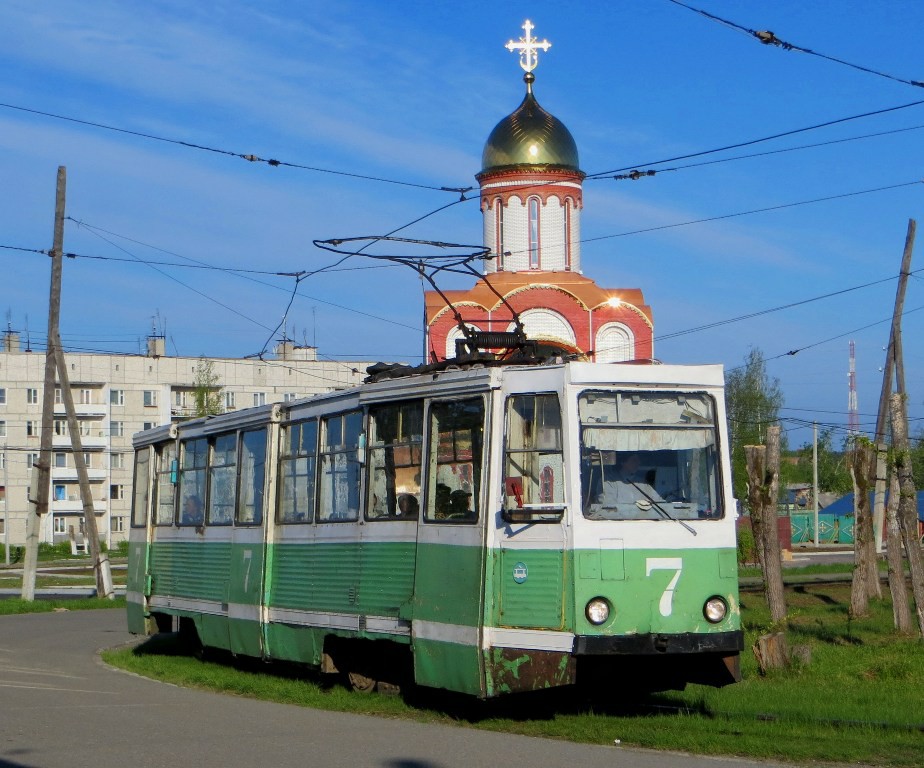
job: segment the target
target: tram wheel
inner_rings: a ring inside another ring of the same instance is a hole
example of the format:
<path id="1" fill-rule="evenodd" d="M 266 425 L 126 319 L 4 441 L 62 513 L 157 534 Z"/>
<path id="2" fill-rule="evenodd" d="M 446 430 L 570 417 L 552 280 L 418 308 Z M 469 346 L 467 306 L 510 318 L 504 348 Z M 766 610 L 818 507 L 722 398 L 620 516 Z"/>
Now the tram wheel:
<path id="1" fill-rule="evenodd" d="M 352 690 L 361 693 L 372 693 L 376 688 L 378 681 L 373 678 L 364 675 L 358 672 L 351 671 L 347 673 L 347 679 Z"/>

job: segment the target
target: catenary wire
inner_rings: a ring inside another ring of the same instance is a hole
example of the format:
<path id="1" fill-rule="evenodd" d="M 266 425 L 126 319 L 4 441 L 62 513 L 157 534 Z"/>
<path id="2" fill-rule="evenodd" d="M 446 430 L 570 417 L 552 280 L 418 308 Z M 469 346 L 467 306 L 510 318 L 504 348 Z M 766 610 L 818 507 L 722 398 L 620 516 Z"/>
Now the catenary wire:
<path id="1" fill-rule="evenodd" d="M 793 50 L 811 55 L 861 71 L 897 82 L 917 87 L 924 87 L 924 82 L 900 77 L 871 68 L 846 61 L 842 59 L 821 53 L 814 50 L 781 40 L 772 32 L 768 30 L 754 30 L 701 9 L 689 5 L 679 0 L 667 0 L 673 4 L 679 6 L 726 26 L 749 35 L 765 45 L 772 45 L 788 51 Z"/>

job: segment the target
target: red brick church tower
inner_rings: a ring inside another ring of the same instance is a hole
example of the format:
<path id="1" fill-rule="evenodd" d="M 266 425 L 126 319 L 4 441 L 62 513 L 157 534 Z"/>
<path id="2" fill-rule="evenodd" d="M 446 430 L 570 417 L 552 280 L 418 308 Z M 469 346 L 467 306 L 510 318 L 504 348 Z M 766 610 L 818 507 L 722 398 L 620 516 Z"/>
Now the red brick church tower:
<path id="1" fill-rule="evenodd" d="M 444 292 L 452 307 L 434 290 L 426 293 L 427 347 L 431 363 L 455 355 L 455 341 L 463 337 L 458 315 L 467 326 L 480 331 L 511 331 L 515 326 L 511 307 L 517 314 L 529 339 L 584 355 L 599 362 L 617 362 L 653 357 L 653 316 L 639 289 L 603 288 L 581 273 L 580 213 L 583 207 L 582 184 L 585 174 L 580 170 L 576 143 L 565 125 L 539 105 L 532 90 L 539 49 L 548 50 L 550 43 L 532 38 L 533 25 L 527 20 L 523 39 L 507 42 L 507 49 L 520 52 L 520 65 L 525 71 L 526 95 L 517 109 L 498 123 L 485 143 L 479 180 L 485 247 L 491 249 L 484 276 L 470 289 Z"/>

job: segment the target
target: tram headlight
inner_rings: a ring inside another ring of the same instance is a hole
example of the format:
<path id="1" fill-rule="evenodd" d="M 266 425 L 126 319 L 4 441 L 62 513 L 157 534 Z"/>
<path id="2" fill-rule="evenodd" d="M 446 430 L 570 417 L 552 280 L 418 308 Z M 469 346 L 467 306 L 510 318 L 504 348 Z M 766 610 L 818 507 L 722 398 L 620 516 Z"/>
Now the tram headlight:
<path id="1" fill-rule="evenodd" d="M 595 597 L 588 602 L 585 609 L 585 613 L 586 617 L 590 623 L 598 626 L 603 624 L 608 620 L 610 613 L 610 605 L 608 601 L 601 597 Z"/>
<path id="2" fill-rule="evenodd" d="M 721 597 L 717 596 L 713 596 L 706 601 L 703 608 L 704 617 L 711 623 L 716 624 L 721 622 L 726 616 L 728 612 L 728 603 Z"/>

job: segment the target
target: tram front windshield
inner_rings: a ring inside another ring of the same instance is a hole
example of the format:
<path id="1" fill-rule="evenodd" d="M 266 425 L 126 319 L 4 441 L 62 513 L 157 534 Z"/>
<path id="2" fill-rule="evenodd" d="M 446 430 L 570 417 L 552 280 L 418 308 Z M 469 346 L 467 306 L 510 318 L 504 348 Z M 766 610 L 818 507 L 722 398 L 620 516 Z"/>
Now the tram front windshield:
<path id="1" fill-rule="evenodd" d="M 719 518 L 723 516 L 720 485 L 714 402 L 709 395 L 698 393 L 585 391 L 579 397 L 582 505 L 584 517 L 594 520 L 683 520 Z"/>

